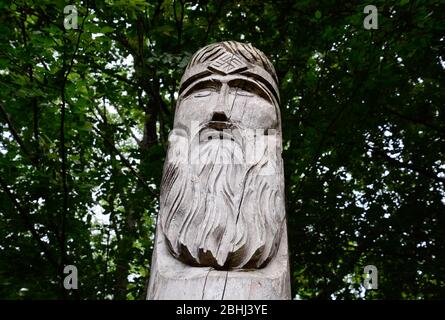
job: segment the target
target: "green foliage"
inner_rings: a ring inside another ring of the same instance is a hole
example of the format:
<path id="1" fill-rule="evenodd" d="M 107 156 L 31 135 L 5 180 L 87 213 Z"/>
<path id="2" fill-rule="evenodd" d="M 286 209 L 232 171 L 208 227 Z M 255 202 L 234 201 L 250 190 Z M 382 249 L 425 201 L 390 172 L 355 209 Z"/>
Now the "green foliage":
<path id="1" fill-rule="evenodd" d="M 276 68 L 281 84 L 286 193 L 293 295 L 305 299 L 428 299 L 445 298 L 445 176 L 444 59 L 445 9 L 440 1 L 373 1 L 378 10 L 378 30 L 364 30 L 363 25 L 365 2 L 301 1 L 155 1 L 81 1 L 76 4 L 79 16 L 77 29 L 65 30 L 63 26 L 65 1 L 0 1 L 0 297 L 10 299 L 50 298 L 97 299 L 139 299 L 144 297 L 149 273 L 158 203 L 159 186 L 179 81 L 191 54 L 207 43 L 224 40 L 250 41 L 271 58 Z M 79 272 L 79 290 L 71 291 L 62 290 L 63 265 L 75 264 Z M 371 264 L 379 269 L 379 289 L 365 292 L 362 286 L 364 266 Z"/>

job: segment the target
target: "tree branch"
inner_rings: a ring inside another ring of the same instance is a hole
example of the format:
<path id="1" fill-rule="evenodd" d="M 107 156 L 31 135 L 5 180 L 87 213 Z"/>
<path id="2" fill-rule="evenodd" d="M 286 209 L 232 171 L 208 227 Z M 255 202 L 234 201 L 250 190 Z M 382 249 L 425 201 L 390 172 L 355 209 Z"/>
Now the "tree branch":
<path id="1" fill-rule="evenodd" d="M 68 209 L 69 193 L 67 181 L 67 152 L 65 142 L 65 132 L 66 110 L 66 101 L 65 90 L 68 77 L 73 67 L 75 58 L 80 45 L 80 41 L 85 21 L 88 16 L 88 9 L 82 21 L 79 31 L 74 52 L 68 65 L 66 63 L 66 38 L 63 37 L 64 42 L 63 63 L 63 77 L 61 85 L 61 105 L 60 128 L 60 147 L 61 169 L 63 194 L 62 207 L 60 238 L 59 242 L 61 259 L 59 268 L 62 291 L 63 295 L 65 294 L 65 290 L 63 290 L 63 269 L 65 265 L 66 257 L 66 221 L 68 213 Z M 66 31 L 64 28 L 63 32 L 65 36 Z"/>
<path id="2" fill-rule="evenodd" d="M 184 15 L 184 4 L 183 0 L 179 0 L 181 6 L 181 10 L 179 20 L 178 17 L 176 9 L 176 0 L 174 0 L 173 3 L 173 10 L 177 32 L 178 39 L 177 44 L 177 50 L 179 51 L 181 47 L 182 38 L 182 34 Z"/>
<path id="3" fill-rule="evenodd" d="M 29 55 L 30 61 L 26 65 L 27 70 L 28 68 L 28 73 L 31 85 L 32 87 L 34 80 L 33 69 L 31 55 L 29 51 L 28 44 L 29 37 L 26 31 L 25 20 L 26 22 L 27 16 L 26 11 L 22 11 L 21 14 L 20 19 L 18 19 L 18 23 L 20 26 L 21 31 L 23 40 L 23 44 L 25 48 L 25 52 Z M 36 96 L 31 98 L 31 103 L 33 111 L 33 125 L 34 137 L 36 145 L 36 149 L 38 152 L 39 142 L 38 118 L 38 109 L 37 100 Z"/>
<path id="4" fill-rule="evenodd" d="M 150 194 L 156 198 L 158 198 L 158 196 L 157 192 L 152 189 L 147 183 L 140 175 L 132 166 L 130 162 L 128 160 L 117 148 L 107 137 L 103 135 L 101 131 L 95 127 L 93 127 L 94 131 L 113 149 L 120 158 L 121 160 L 125 165 L 139 181 L 146 189 Z"/>
<path id="5" fill-rule="evenodd" d="M 101 66 L 95 62 L 91 59 L 88 59 L 86 62 L 89 66 L 93 68 L 94 71 L 100 71 L 111 77 L 123 82 L 131 86 L 137 87 L 139 85 L 138 84 L 130 79 L 127 79 L 127 78 L 116 73 L 116 70 L 110 69 L 106 69 L 105 67 Z"/>
<path id="6" fill-rule="evenodd" d="M 217 9 L 215 15 L 213 15 L 211 19 L 208 19 L 208 22 L 205 34 L 204 44 L 207 44 L 210 33 L 211 28 L 217 19 L 218 15 L 220 14 L 224 4 L 224 0 L 220 0 L 222 1 L 219 1 Z M 207 8 L 207 5 L 204 7 Z"/>
<path id="7" fill-rule="evenodd" d="M 24 154 L 25 154 L 34 165 L 38 164 L 35 158 L 28 150 L 25 145 L 23 141 L 20 137 L 17 131 L 13 125 L 9 115 L 8 114 L 5 110 L 2 104 L 0 102 L 0 112 L 8 125 L 10 131 L 16 141 L 19 145 Z"/>
<path id="8" fill-rule="evenodd" d="M 445 137 L 444 131 L 429 123 L 425 121 L 423 121 L 419 119 L 415 119 L 401 113 L 385 105 L 382 107 L 391 113 L 395 115 L 398 117 L 410 122 L 420 124 L 425 126 L 437 132 L 441 137 Z"/>

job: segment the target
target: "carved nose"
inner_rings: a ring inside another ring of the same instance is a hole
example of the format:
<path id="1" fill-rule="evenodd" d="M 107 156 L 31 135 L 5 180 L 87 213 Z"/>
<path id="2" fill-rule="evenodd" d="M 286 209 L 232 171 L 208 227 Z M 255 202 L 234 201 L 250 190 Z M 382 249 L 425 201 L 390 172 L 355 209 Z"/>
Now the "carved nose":
<path id="1" fill-rule="evenodd" d="M 228 119 L 228 118 L 224 112 L 214 112 L 212 117 L 211 121 L 226 122 L 230 121 Z"/>

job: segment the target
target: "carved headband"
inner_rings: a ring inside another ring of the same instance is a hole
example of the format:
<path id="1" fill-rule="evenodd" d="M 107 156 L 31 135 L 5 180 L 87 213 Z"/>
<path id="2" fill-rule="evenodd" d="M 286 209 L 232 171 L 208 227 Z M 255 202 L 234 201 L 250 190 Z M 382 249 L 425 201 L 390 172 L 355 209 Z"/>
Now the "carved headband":
<path id="1" fill-rule="evenodd" d="M 230 75 L 234 74 L 238 74 L 253 78 L 259 82 L 261 86 L 275 101 L 278 106 L 280 100 L 276 77 L 274 73 L 273 75 L 262 67 L 248 61 L 239 55 L 226 51 L 218 56 L 217 58 L 211 61 L 206 61 L 187 67 L 181 80 L 179 94 L 183 92 L 193 83 L 197 80 L 212 74 Z"/>

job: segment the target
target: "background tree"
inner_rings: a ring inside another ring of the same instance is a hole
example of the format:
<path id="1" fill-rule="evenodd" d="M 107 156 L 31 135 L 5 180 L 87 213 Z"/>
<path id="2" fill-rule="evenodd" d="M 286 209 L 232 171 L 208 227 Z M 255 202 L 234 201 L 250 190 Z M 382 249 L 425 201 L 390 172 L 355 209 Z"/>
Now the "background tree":
<path id="1" fill-rule="evenodd" d="M 281 83 L 284 153 L 293 295 L 299 298 L 344 299 L 366 298 L 427 299 L 445 298 L 445 166 L 444 59 L 445 9 L 441 1 L 372 1 L 378 10 L 378 30 L 366 30 L 363 26 L 365 2 L 299 1 L 187 1 L 181 0 L 77 1 L 78 29 L 64 29 L 64 1 L 0 1 L 0 298 L 138 299 L 144 297 L 149 273 L 161 173 L 175 106 L 178 83 L 191 54 L 204 45 L 214 41 L 233 40 L 251 42 L 269 56 L 275 65 Z M 79 270 L 79 290 L 63 290 L 63 265 L 74 264 Z M 377 266 L 379 273 L 379 290 L 363 291 L 363 267 L 370 264 Z"/>

